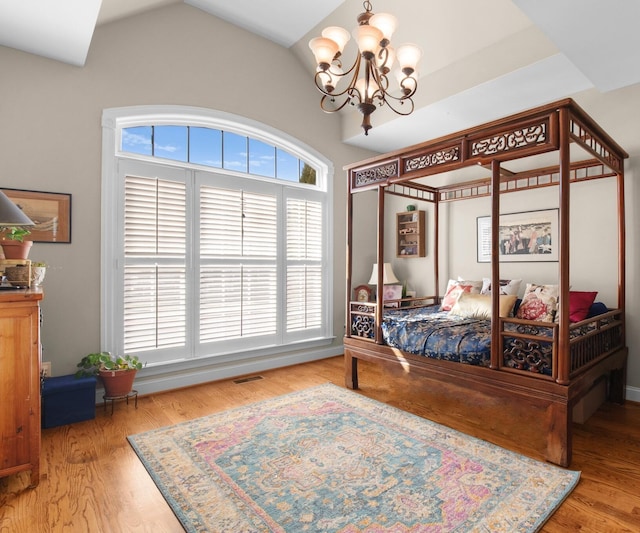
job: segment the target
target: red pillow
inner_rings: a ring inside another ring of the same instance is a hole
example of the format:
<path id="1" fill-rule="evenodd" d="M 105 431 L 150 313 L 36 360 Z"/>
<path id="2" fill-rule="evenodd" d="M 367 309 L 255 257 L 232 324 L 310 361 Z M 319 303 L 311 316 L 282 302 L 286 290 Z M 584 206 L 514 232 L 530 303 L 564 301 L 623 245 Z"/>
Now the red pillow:
<path id="1" fill-rule="evenodd" d="M 569 296 L 569 316 L 570 322 L 578 322 L 587 318 L 591 306 L 595 300 L 597 292 L 570 291 Z"/>

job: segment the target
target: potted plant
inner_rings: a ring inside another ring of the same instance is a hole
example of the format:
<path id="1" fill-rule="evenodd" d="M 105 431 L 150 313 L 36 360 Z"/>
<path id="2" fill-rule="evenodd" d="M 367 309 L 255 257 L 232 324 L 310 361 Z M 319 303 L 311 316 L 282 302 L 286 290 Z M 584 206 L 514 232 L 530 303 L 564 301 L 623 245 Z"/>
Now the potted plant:
<path id="1" fill-rule="evenodd" d="M 25 241 L 23 238 L 31 233 L 28 229 L 18 226 L 9 226 L 2 228 L 3 238 L 1 242 L 5 259 L 27 259 L 31 247 L 33 243 L 32 241 Z"/>
<path id="2" fill-rule="evenodd" d="M 40 286 L 44 279 L 46 273 L 47 265 L 45 262 L 37 261 L 32 261 L 31 266 L 31 282 L 32 286 Z"/>
<path id="3" fill-rule="evenodd" d="M 120 356 L 114 356 L 110 352 L 102 351 L 104 352 L 91 353 L 83 357 L 77 365 L 79 369 L 75 375 L 76 377 L 97 376 L 101 379 L 105 390 L 105 398 L 117 398 L 127 396 L 132 390 L 134 381 L 137 371 L 143 367 L 137 356 L 128 354 Z"/>

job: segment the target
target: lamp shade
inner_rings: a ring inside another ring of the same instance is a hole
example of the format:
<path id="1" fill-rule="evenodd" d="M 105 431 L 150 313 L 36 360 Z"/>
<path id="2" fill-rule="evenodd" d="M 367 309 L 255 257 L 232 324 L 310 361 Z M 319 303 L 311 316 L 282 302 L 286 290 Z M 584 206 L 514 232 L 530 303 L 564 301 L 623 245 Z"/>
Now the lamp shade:
<path id="1" fill-rule="evenodd" d="M 341 53 L 343 52 L 345 46 L 350 39 L 351 36 L 347 30 L 343 28 L 335 26 L 331 26 L 324 29 L 321 34 L 323 38 L 327 38 L 335 42 L 338 46 L 338 52 Z"/>
<path id="2" fill-rule="evenodd" d="M 390 40 L 397 27 L 397 18 L 391 14 L 385 13 L 379 13 L 373 15 L 369 20 L 369 25 L 373 26 L 377 28 L 381 31 L 383 35 L 383 39 Z"/>
<path id="3" fill-rule="evenodd" d="M 373 26 L 365 25 L 357 27 L 353 32 L 355 38 L 361 53 L 366 53 L 375 54 L 383 37 L 382 31 Z"/>
<path id="4" fill-rule="evenodd" d="M 25 215 L 23 211 L 0 190 L 0 226 L 15 226 L 34 225 L 33 221 Z"/>
<path id="5" fill-rule="evenodd" d="M 390 263 L 383 263 L 383 284 L 388 284 L 399 283 L 399 281 L 395 275 L 393 271 Z M 372 285 L 377 285 L 378 281 L 378 266 L 376 262 L 373 266 L 372 273 L 370 279 L 368 283 Z"/>
<path id="6" fill-rule="evenodd" d="M 310 40 L 309 45 L 316 59 L 317 64 L 324 70 L 328 69 L 339 48 L 338 44 L 332 40 L 324 37 L 318 37 Z"/>
<path id="7" fill-rule="evenodd" d="M 422 53 L 421 49 L 417 46 L 412 44 L 402 44 L 396 51 L 396 57 L 401 69 L 405 74 L 409 75 L 417 69 L 417 65 L 420 60 Z"/>

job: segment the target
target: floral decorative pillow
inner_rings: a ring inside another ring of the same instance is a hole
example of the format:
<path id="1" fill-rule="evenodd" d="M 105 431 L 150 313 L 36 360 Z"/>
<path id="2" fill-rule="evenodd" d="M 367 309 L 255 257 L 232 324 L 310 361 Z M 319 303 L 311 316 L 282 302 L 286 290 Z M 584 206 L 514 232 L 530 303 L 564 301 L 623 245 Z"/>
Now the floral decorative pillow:
<path id="1" fill-rule="evenodd" d="M 517 295 L 522 281 L 522 279 L 509 280 L 505 279 L 499 279 L 500 293 L 502 295 Z M 483 278 L 483 283 L 482 288 L 480 292 L 482 294 L 491 294 L 491 279 L 487 278 Z"/>
<path id="2" fill-rule="evenodd" d="M 463 281 L 449 280 L 445 294 L 441 303 L 441 311 L 450 311 L 455 304 L 459 297 L 464 292 L 478 294 L 481 286 L 481 282 L 473 281 Z"/>
<path id="3" fill-rule="evenodd" d="M 527 284 L 523 298 L 517 312 L 517 318 L 531 320 L 546 322 L 553 322 L 557 308 L 558 296 L 558 285 L 547 285 Z"/>

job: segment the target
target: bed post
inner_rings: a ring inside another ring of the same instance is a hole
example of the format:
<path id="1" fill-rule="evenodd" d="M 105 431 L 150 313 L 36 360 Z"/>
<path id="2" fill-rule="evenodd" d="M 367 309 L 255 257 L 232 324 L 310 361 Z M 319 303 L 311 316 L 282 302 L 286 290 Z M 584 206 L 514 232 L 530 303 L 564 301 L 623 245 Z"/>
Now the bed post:
<path id="1" fill-rule="evenodd" d="M 358 361 L 356 357 L 353 357 L 351 352 L 349 349 L 345 349 L 344 353 L 345 375 L 345 385 L 348 389 L 352 389 L 354 390 L 358 389 L 358 370 L 357 365 Z"/>
<path id="2" fill-rule="evenodd" d="M 570 260 L 569 245 L 570 195 L 569 191 L 570 181 L 570 121 L 569 110 L 565 107 L 561 107 L 557 113 L 559 122 L 559 208 L 559 303 L 560 317 L 558 333 L 558 353 L 556 359 L 558 363 L 558 368 L 554 373 L 557 382 L 562 385 L 570 384 L 569 321 L 569 296 L 570 274 L 569 264 Z"/>
<path id="3" fill-rule="evenodd" d="M 352 270 L 353 266 L 352 259 L 353 250 L 352 246 L 353 236 L 353 203 L 352 176 L 353 170 L 349 170 L 347 178 L 348 182 L 347 214 L 346 257 L 346 303 L 345 318 L 346 322 L 345 327 L 345 337 L 351 337 L 351 326 L 352 322 L 351 313 L 351 288 Z M 358 389 L 357 359 L 352 357 L 351 352 L 345 348 L 344 353 L 345 377 L 345 386 L 350 389 Z"/>
<path id="4" fill-rule="evenodd" d="M 565 467 L 570 465 L 572 457 L 572 408 L 566 398 L 560 401 L 552 401 L 547 409 L 546 418 L 547 429 L 545 459 L 550 462 Z"/>
<path id="5" fill-rule="evenodd" d="M 434 269 L 434 285 L 435 285 L 433 293 L 435 296 L 435 303 L 440 303 L 439 282 L 439 257 L 440 243 L 439 236 L 440 232 L 439 219 L 439 207 L 440 201 L 439 194 L 435 193 L 434 212 L 434 228 L 433 232 L 434 238 L 434 257 L 433 261 Z"/>
<path id="6" fill-rule="evenodd" d="M 376 291 L 376 298 L 377 304 L 375 310 L 375 342 L 378 344 L 384 344 L 381 327 L 383 314 L 384 261 L 384 221 L 385 199 L 385 190 L 383 186 L 378 186 L 377 191 L 377 203 L 378 207 L 377 220 L 377 231 L 378 243 L 376 261 L 378 266 L 377 271 L 378 277 Z"/>
<path id="7" fill-rule="evenodd" d="M 352 257 L 353 251 L 352 245 L 353 237 L 353 195 L 351 183 L 352 183 L 352 170 L 349 170 L 347 177 L 348 183 L 347 206 L 346 261 L 346 292 L 345 299 L 346 303 L 345 316 L 345 330 L 344 337 L 351 337 L 351 307 L 350 303 L 351 297 L 351 287 L 353 263 Z"/>
<path id="8" fill-rule="evenodd" d="M 622 310 L 622 317 L 626 317 L 626 272 L 625 268 L 626 260 L 626 251 L 625 212 L 624 175 L 624 162 L 620 160 L 620 165 L 617 174 L 618 208 L 618 297 L 618 308 Z M 626 320 L 623 319 L 622 328 L 622 339 L 623 345 L 626 345 Z"/>
<path id="9" fill-rule="evenodd" d="M 502 345 L 499 328 L 499 307 L 500 290 L 496 289 L 500 287 L 499 278 L 499 264 L 500 260 L 499 237 L 500 203 L 500 162 L 494 158 L 491 163 L 492 176 L 491 177 L 491 285 L 492 289 L 491 294 L 492 317 L 491 324 L 491 355 L 490 368 L 495 369 L 499 369 L 502 350 Z"/>

